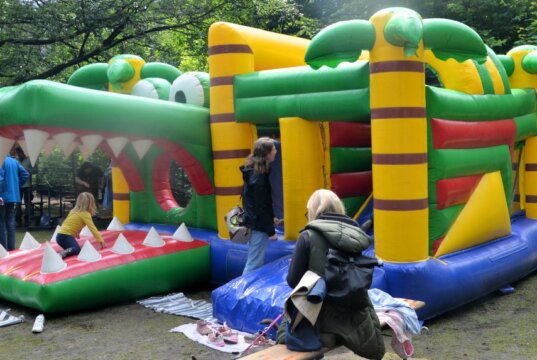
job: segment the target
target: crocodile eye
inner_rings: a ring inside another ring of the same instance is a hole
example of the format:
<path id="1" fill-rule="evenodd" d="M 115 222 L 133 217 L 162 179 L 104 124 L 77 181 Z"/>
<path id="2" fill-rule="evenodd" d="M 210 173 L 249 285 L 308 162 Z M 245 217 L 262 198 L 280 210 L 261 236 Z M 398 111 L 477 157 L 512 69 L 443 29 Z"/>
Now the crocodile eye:
<path id="1" fill-rule="evenodd" d="M 207 73 L 199 72 L 187 72 L 178 77 L 171 86 L 169 96 L 169 100 L 175 102 L 206 107 L 209 107 L 209 76 Z"/>
<path id="2" fill-rule="evenodd" d="M 169 96 L 171 85 L 168 81 L 163 79 L 157 78 L 149 78 L 138 81 L 131 91 L 132 95 L 149 98 L 166 100 Z"/>

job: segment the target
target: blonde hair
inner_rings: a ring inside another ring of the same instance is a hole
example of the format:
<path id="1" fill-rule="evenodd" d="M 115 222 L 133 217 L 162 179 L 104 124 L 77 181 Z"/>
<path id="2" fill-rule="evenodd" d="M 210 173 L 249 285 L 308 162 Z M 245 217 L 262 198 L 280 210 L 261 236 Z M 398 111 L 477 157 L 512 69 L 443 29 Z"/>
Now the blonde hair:
<path id="1" fill-rule="evenodd" d="M 88 211 L 92 216 L 96 214 L 97 210 L 97 208 L 94 197 L 91 193 L 87 192 L 83 192 L 78 195 L 75 206 L 72 211 L 80 212 L 84 211 Z"/>
<path id="2" fill-rule="evenodd" d="M 343 204 L 337 195 L 333 192 L 329 190 L 325 189 L 319 189 L 314 192 L 310 197 L 307 203 L 308 215 L 308 220 L 312 221 L 319 218 L 322 215 L 329 212 L 339 214 L 345 214 L 345 209 Z"/>
<path id="3" fill-rule="evenodd" d="M 265 174 L 269 172 L 269 163 L 267 160 L 267 156 L 271 153 L 273 148 L 275 147 L 274 142 L 271 138 L 267 137 L 258 138 L 254 145 L 252 153 L 248 156 L 245 162 L 246 166 L 252 166 L 255 173 Z"/>

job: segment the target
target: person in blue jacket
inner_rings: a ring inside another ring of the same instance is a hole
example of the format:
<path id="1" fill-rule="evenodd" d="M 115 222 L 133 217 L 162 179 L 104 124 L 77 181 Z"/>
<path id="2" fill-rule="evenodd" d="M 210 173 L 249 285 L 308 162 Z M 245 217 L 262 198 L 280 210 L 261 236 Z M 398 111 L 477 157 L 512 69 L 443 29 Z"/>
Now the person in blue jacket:
<path id="1" fill-rule="evenodd" d="M 4 161 L 0 169 L 0 243 L 6 250 L 10 251 L 15 249 L 15 225 L 16 205 L 21 202 L 20 193 L 20 185 L 26 182 L 29 178 L 29 173 L 17 160 L 10 156 L 7 156 Z"/>
<path id="2" fill-rule="evenodd" d="M 279 223 L 278 219 L 274 217 L 271 188 L 269 179 L 270 165 L 274 160 L 277 152 L 273 140 L 267 137 L 261 137 L 255 142 L 253 151 L 247 158 L 244 165 L 240 167 L 243 177 L 242 199 L 244 211 L 244 226 L 252 231 L 250 239 L 246 264 L 243 271 L 243 275 L 253 271 L 263 265 L 264 261 L 264 257 L 269 238 L 275 239 L 275 229 L 274 225 Z"/>

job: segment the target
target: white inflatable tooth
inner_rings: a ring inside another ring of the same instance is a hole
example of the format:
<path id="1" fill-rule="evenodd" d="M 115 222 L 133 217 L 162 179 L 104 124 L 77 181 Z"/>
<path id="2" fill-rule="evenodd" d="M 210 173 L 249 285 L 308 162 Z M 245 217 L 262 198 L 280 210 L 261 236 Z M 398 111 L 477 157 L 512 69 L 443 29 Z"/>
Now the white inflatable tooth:
<path id="1" fill-rule="evenodd" d="M 111 250 L 114 252 L 118 254 L 130 254 L 134 252 L 135 251 L 134 247 L 130 244 L 123 234 L 120 233 L 113 246 Z"/>
<path id="2" fill-rule="evenodd" d="M 107 230 L 112 231 L 124 231 L 125 229 L 122 223 L 119 221 L 117 217 L 114 217 L 111 221 L 107 228 Z"/>
<path id="3" fill-rule="evenodd" d="M 93 134 L 91 135 L 85 135 L 80 137 L 81 140 L 83 145 L 88 149 L 90 157 L 97 148 L 102 141 L 103 140 L 103 136 L 97 134 Z"/>
<path id="4" fill-rule="evenodd" d="M 143 159 L 143 158 L 150 148 L 154 141 L 143 139 L 139 140 L 137 140 L 132 142 L 133 147 L 138 156 L 140 160 Z"/>
<path id="5" fill-rule="evenodd" d="M 93 236 L 93 235 L 90 230 L 87 226 L 83 226 L 85 227 L 81 230 L 80 235 L 83 236 Z"/>
<path id="6" fill-rule="evenodd" d="M 9 254 L 5 248 L 0 244 L 0 259 L 2 259 L 8 256 Z"/>
<path id="7" fill-rule="evenodd" d="M 77 258 L 80 261 L 90 262 L 94 262 L 99 260 L 102 258 L 101 254 L 97 251 L 90 241 L 86 240 Z"/>
<path id="8" fill-rule="evenodd" d="M 9 153 L 15 141 L 11 139 L 0 136 L 0 166 L 3 164 L 4 160 Z"/>
<path id="9" fill-rule="evenodd" d="M 115 157 L 117 158 L 125 146 L 128 142 L 128 139 L 125 137 L 114 137 L 106 140 L 112 151 Z"/>
<path id="10" fill-rule="evenodd" d="M 52 248 L 48 242 L 45 245 L 44 252 L 42 260 L 41 271 L 42 274 L 55 273 L 60 271 L 66 268 L 67 264 L 63 260 L 59 254 Z"/>
<path id="11" fill-rule="evenodd" d="M 26 232 L 19 248 L 21 250 L 30 250 L 39 248 L 40 244 L 29 232 Z"/>
<path id="12" fill-rule="evenodd" d="M 59 133 L 53 136 L 54 139 L 58 144 L 62 150 L 65 156 L 69 156 L 73 150 L 74 150 L 75 146 L 73 143 L 77 135 L 73 133 Z"/>
<path id="13" fill-rule="evenodd" d="M 57 225 L 53 234 L 50 241 L 53 243 L 57 242 L 56 237 L 61 227 L 58 225 Z"/>
<path id="14" fill-rule="evenodd" d="M 155 227 L 151 227 L 145 238 L 143 242 L 143 245 L 153 247 L 161 247 L 165 245 L 165 243 L 158 233 L 154 228 Z"/>
<path id="15" fill-rule="evenodd" d="M 184 223 L 182 223 L 172 236 L 173 239 L 180 241 L 187 242 L 191 242 L 194 240 L 188 230 L 188 229 Z"/>
<path id="16" fill-rule="evenodd" d="M 65 157 L 67 157 L 71 155 L 73 151 L 77 148 L 78 144 L 75 142 L 73 142 L 66 147 L 67 148 L 62 149 L 62 153 L 63 152 Z"/>
<path id="17" fill-rule="evenodd" d="M 42 148 L 50 135 L 46 132 L 41 130 L 33 129 L 26 129 L 22 131 L 24 135 L 24 140 L 27 145 L 28 154 L 27 154 L 30 159 L 32 167 L 36 165 L 35 164 Z"/>

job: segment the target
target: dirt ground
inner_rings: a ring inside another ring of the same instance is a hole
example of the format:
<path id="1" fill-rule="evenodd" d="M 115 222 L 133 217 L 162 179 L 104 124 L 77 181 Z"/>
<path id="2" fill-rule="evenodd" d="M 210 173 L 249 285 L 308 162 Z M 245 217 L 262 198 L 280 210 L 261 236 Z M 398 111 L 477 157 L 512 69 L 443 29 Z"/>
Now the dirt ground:
<path id="1" fill-rule="evenodd" d="M 174 327 L 196 321 L 189 318 L 157 313 L 133 302 L 112 306 L 102 309 L 59 316 L 46 316 L 44 333 L 32 334 L 31 329 L 36 315 L 35 311 L 4 301 L 0 301 L 0 309 L 10 308 L 13 315 L 25 315 L 25 323 L 0 328 L 0 359 L 154 359 L 221 360 L 234 359 L 236 355 L 225 354 L 192 342 L 181 334 L 168 332 Z M 415 353 L 413 359 L 537 359 L 537 344 L 535 340 L 537 333 L 537 313 L 535 309 L 537 289 L 537 275 L 533 274 L 513 285 L 517 290 L 511 295 L 503 295 L 498 292 L 425 323 L 428 331 L 414 339 Z M 359 358 L 341 348 L 327 354 L 326 359 L 342 360 Z M 187 296 L 194 299 L 210 300 L 210 289 L 203 288 L 186 291 Z M 388 352 L 384 359 L 399 359 L 390 348 L 390 337 L 385 337 Z"/>

